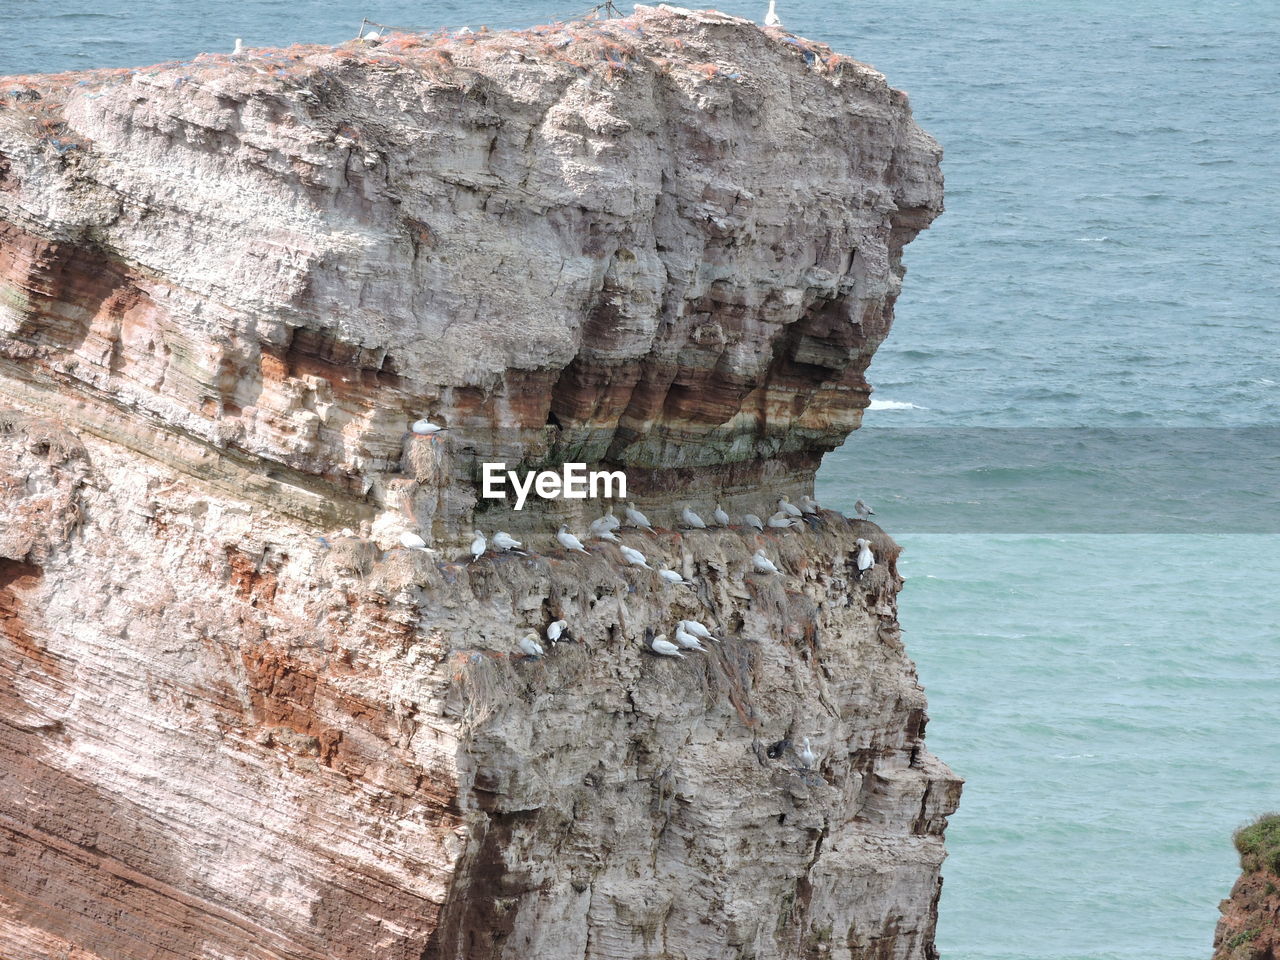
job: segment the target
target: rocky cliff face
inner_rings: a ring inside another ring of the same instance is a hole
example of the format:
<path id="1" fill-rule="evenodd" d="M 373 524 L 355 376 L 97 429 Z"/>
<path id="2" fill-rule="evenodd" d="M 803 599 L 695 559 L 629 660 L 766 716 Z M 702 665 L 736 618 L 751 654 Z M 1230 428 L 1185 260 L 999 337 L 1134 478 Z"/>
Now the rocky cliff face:
<path id="1" fill-rule="evenodd" d="M 1242 872 L 1229 897 L 1219 904 L 1221 916 L 1214 935 L 1214 960 L 1274 960 L 1280 952 L 1280 814 L 1268 814 L 1239 829 L 1233 839 L 1240 857 Z"/>
<path id="2" fill-rule="evenodd" d="M 750 958 L 931 957 L 943 834 L 960 782 L 924 748 L 925 699 L 897 632 L 895 544 L 876 526 L 831 515 L 813 531 L 674 530 L 680 503 L 767 514 L 778 493 L 809 493 L 816 464 L 856 426 L 867 401 L 866 364 L 890 325 L 903 246 L 942 209 L 938 150 L 879 74 L 822 46 L 717 14 L 640 7 L 632 18 L 463 37 L 393 36 L 382 44 L 256 52 L 143 69 L 0 81 L 0 597 L 0 955 L 15 958 Z M 659 530 L 623 538 L 696 584 L 671 587 L 601 542 L 567 555 L 548 534 L 599 512 L 599 502 L 539 501 L 522 511 L 477 497 L 480 463 L 502 460 L 512 469 L 579 461 L 621 470 Z M 653 658 L 638 642 L 649 625 L 669 634 L 682 616 L 713 624 L 723 641 L 682 660 Z M 475 524 L 521 535 L 531 553 L 460 561 Z M 536 661 L 513 654 L 515 637 L 563 616 L 576 637 Z M 410 436 L 406 424 L 426 414 L 451 428 L 435 440 Z M 856 537 L 870 538 L 879 562 L 858 578 L 852 552 Z M 755 574 L 747 558 L 762 547 L 783 573 Z M 419 531 L 431 549 L 401 550 L 401 531 Z M 807 766 L 793 748 L 807 735 L 820 757 Z"/>

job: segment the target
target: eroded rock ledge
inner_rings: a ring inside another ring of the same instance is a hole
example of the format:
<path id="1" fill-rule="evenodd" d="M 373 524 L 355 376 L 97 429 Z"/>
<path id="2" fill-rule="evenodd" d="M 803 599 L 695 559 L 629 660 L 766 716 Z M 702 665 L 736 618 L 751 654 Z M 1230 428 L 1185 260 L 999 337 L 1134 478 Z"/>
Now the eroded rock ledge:
<path id="1" fill-rule="evenodd" d="M 377 47 L 291 48 L 151 68 L 0 80 L 0 724 L 0 955 L 16 958 L 666 958 L 931 957 L 944 825 L 960 782 L 924 748 L 925 700 L 897 631 L 897 546 L 877 527 L 832 515 L 814 532 L 671 531 L 676 503 L 767 511 L 766 494 L 810 492 L 817 463 L 857 425 L 869 393 L 863 371 L 891 321 L 903 246 L 942 209 L 938 150 L 881 75 L 822 46 L 723 15 L 641 7 L 631 18 L 466 37 L 394 36 Z M 548 465 L 570 460 L 623 469 L 660 530 L 626 539 L 698 584 L 673 589 L 600 544 L 589 557 L 558 552 L 547 534 L 582 506 L 566 500 L 516 514 L 477 501 L 478 465 L 489 460 Z M 656 661 L 637 644 L 646 624 L 668 631 L 681 616 L 713 623 L 725 639 L 705 656 Z M 534 555 L 458 563 L 459 536 L 477 523 L 524 534 Z M 534 662 L 511 656 L 516 635 L 564 616 L 579 639 Z M 871 538 L 881 562 L 858 580 L 850 554 L 857 536 Z M 412 439 L 405 426 L 425 413 L 451 426 L 444 440 Z M 750 574 L 747 557 L 762 545 L 784 570 L 778 578 Z M 401 526 L 418 528 L 436 550 L 408 552 L 394 546 Z M 807 735 L 822 757 L 808 770 L 787 744 Z"/>

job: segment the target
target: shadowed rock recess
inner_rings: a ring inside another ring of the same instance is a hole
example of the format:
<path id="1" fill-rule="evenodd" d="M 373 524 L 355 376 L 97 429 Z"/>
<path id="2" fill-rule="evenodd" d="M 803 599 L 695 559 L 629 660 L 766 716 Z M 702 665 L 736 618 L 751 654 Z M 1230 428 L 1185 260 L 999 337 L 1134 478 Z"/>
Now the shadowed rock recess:
<path id="1" fill-rule="evenodd" d="M 680 505 L 769 515 L 778 494 L 809 494 L 819 460 L 857 427 L 869 393 L 863 372 L 890 324 L 905 244 L 941 211 L 940 151 L 879 73 L 817 44 L 720 14 L 640 7 L 632 17 L 463 36 L 394 34 L 383 43 L 252 51 L 154 67 L 0 79 L 0 957 L 27 958 L 330 960 L 932 958 L 944 830 L 961 782 L 924 748 L 925 699 L 896 624 L 897 546 L 875 525 L 830 514 L 814 530 L 676 530 Z M 632 497 L 659 528 L 622 539 L 695 583 L 672 587 L 597 540 L 587 555 L 562 551 L 551 534 L 564 521 L 582 537 L 600 502 L 535 500 L 522 512 L 478 496 L 481 463 L 524 469 L 573 461 L 627 471 Z M 707 622 L 723 640 L 682 659 L 653 657 L 640 642 L 648 625 L 670 635 L 681 617 Z M 511 530 L 532 551 L 465 562 L 472 527 Z M 516 638 L 563 616 L 575 637 L 535 661 L 515 654 Z M 413 438 L 406 425 L 427 415 L 451 428 L 437 438 Z M 856 538 L 870 539 L 878 563 L 857 577 Z M 782 573 L 754 574 L 748 557 L 763 547 Z M 401 549 L 402 531 L 419 531 L 430 549 Z M 795 752 L 806 736 L 819 757 L 810 767 Z"/>

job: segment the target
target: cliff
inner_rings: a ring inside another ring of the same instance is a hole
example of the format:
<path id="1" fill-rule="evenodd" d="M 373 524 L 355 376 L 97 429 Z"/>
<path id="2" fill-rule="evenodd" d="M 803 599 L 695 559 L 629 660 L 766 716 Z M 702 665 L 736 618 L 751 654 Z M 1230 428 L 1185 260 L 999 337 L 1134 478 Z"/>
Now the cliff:
<path id="1" fill-rule="evenodd" d="M 1213 960 L 1274 960 L 1280 952 L 1280 815 L 1271 814 L 1263 817 L 1237 831 L 1234 840 L 1241 859 L 1242 875 L 1235 884 L 1228 899 L 1222 901 L 1219 908 L 1222 915 L 1215 931 Z"/>
<path id="2" fill-rule="evenodd" d="M 925 700 L 896 625 L 897 545 L 877 526 L 830 513 L 811 531 L 675 530 L 680 504 L 767 514 L 779 493 L 810 494 L 816 465 L 857 426 L 870 392 L 863 373 L 891 322 L 904 245 L 941 210 L 940 152 L 881 75 L 820 45 L 719 14 L 641 7 L 629 18 L 469 36 L 393 35 L 382 43 L 264 50 L 142 69 L 0 80 L 0 782 L 0 956 L 25 958 L 673 958 L 932 958 L 943 831 L 961 784 L 924 746 Z M 657 533 L 624 532 L 624 541 L 689 576 L 694 587 L 670 586 L 602 542 L 568 555 L 550 535 L 564 521 L 582 535 L 598 501 L 535 501 L 523 511 L 477 497 L 481 463 L 544 467 L 569 460 L 623 470 Z M 639 639 L 686 616 L 711 624 L 724 641 L 682 660 L 653 658 Z M 531 553 L 463 561 L 473 525 L 517 533 Z M 514 639 L 563 616 L 575 635 L 537 660 L 515 655 Z M 879 562 L 860 578 L 853 561 L 855 538 L 869 538 Z M 437 438 L 413 437 L 406 426 L 425 414 L 450 428 Z M 748 557 L 762 547 L 783 573 L 754 574 Z M 418 531 L 430 549 L 401 549 L 404 530 Z M 811 767 L 794 750 L 807 735 L 819 756 Z"/>

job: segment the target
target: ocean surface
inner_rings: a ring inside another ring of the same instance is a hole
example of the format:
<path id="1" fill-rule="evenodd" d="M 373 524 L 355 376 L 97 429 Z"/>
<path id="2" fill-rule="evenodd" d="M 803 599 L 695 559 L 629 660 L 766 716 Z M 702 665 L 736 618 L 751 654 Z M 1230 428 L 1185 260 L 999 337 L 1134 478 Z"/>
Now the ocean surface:
<path id="1" fill-rule="evenodd" d="M 780 3 L 787 27 L 873 64 L 910 95 L 918 118 L 946 147 L 947 213 L 906 251 L 909 274 L 893 332 L 869 371 L 877 390 L 866 426 L 824 465 L 818 493 L 831 506 L 866 497 L 905 547 L 902 618 L 931 701 L 930 746 L 968 780 L 963 803 L 950 828 L 938 941 L 946 960 L 1199 960 L 1208 956 L 1217 907 L 1237 872 L 1229 833 L 1253 814 L 1280 806 L 1280 512 L 1268 477 L 1280 446 L 1247 439 L 1241 428 L 1280 426 L 1280 5 L 1268 0 L 965 0 L 844 0 Z M 586 10 L 559 2 L 443 2 L 304 0 L 51 0 L 0 3 L 0 73 L 146 64 L 232 46 L 343 41 L 363 17 L 399 26 L 526 25 Z M 1168 461 L 1185 468 L 1185 485 L 1148 510 L 1142 491 L 1168 481 Z M 1044 453 L 1033 465 L 991 462 L 1010 436 Z M 761 18 L 764 1 L 721 3 L 726 12 Z M 1129 456 L 1125 431 L 1141 431 L 1143 456 Z M 929 491 L 915 493 L 904 477 L 930 475 Z M 1105 443 L 1062 432 L 1109 430 Z"/>

